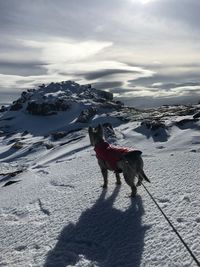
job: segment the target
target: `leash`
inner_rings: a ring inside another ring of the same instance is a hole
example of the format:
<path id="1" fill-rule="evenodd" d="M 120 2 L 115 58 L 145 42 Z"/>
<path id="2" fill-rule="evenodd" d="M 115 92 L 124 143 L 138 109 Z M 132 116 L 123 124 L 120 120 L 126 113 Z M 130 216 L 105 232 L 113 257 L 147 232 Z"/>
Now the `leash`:
<path id="1" fill-rule="evenodd" d="M 195 262 L 196 262 L 197 266 L 199 266 L 200 267 L 200 263 L 189 247 L 183 239 L 176 229 L 173 225 L 172 223 L 164 212 L 159 205 L 152 195 L 143 183 L 142 184 L 142 185 L 150 197 L 153 201 L 164 217 L 172 228 L 173 230 L 181 241 L 182 243 L 185 247 Z"/>

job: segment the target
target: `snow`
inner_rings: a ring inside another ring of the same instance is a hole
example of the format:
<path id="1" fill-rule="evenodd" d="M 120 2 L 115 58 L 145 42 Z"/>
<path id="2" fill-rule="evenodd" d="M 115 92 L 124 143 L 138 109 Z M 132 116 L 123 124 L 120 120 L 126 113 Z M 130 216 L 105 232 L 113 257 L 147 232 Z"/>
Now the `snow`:
<path id="1" fill-rule="evenodd" d="M 31 116 L 20 111 L 14 112 L 15 119 L 8 121 L 1 121 L 1 126 L 7 123 L 11 135 L 0 137 L 0 172 L 5 175 L 0 175 L 0 266 L 26 266 L 62 267 L 66 266 L 87 267 L 144 267 L 148 266 L 193 267 L 197 266 L 190 255 L 142 186 L 138 188 L 138 192 L 135 198 L 130 197 L 130 188 L 122 181 L 122 186 L 116 186 L 114 174 L 109 172 L 109 184 L 106 190 L 101 187 L 103 181 L 93 149 L 90 145 L 87 131 L 88 123 L 80 131 L 72 132 L 62 139 L 52 141 L 48 133 L 69 126 L 70 119 L 76 116 L 76 106 L 69 117 L 65 117 L 66 126 L 63 126 L 65 112 L 60 112 L 58 116 L 44 117 Z M 119 124 L 116 118 L 109 118 L 109 122 L 114 122 L 117 139 L 117 143 L 124 146 L 135 147 L 143 151 L 144 169 L 151 182 L 145 185 L 200 262 L 200 191 L 199 168 L 200 156 L 199 121 L 194 124 L 190 124 L 183 128 L 176 126 L 174 117 L 167 119 L 172 123 L 163 139 L 163 132 L 155 139 L 151 132 L 141 127 L 138 121 Z M 12 148 L 13 142 L 16 138 L 24 144 L 20 150 Z M 94 118 L 93 124 L 106 121 L 106 116 L 100 115 Z M 11 177 L 5 173 L 23 169 L 23 172 Z M 3 186 L 9 181 L 19 181 L 8 186 Z M 45 143 L 53 144 L 52 148 L 46 149 Z M 21 135 L 25 129 L 31 131 L 26 135 Z M 186 118 L 182 116 L 177 119 Z"/>

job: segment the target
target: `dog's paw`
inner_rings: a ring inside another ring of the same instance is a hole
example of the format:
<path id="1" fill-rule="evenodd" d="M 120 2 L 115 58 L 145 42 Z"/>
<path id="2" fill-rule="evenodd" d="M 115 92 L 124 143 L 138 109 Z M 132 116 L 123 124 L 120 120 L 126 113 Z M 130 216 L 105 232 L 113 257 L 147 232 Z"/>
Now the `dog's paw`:
<path id="1" fill-rule="evenodd" d="M 125 197 L 125 198 L 132 199 L 136 197 L 136 193 L 134 196 L 131 192 L 131 194 L 127 194 Z"/>
<path id="2" fill-rule="evenodd" d="M 107 185 L 105 184 L 101 186 L 103 189 L 107 189 Z"/>
<path id="3" fill-rule="evenodd" d="M 131 197 L 135 197 L 137 193 L 137 188 L 135 187 L 132 188 Z"/>
<path id="4" fill-rule="evenodd" d="M 136 193 L 131 193 L 130 198 L 134 198 L 136 195 Z"/>
<path id="5" fill-rule="evenodd" d="M 121 181 L 117 181 L 116 184 L 117 185 L 121 185 L 123 183 Z"/>

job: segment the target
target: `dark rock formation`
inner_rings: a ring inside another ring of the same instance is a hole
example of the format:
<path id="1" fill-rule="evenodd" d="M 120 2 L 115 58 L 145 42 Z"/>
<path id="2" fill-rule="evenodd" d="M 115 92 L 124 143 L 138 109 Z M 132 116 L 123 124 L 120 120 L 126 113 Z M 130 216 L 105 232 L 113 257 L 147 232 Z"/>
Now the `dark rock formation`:
<path id="1" fill-rule="evenodd" d="M 62 131 L 58 132 L 56 132 L 51 134 L 53 138 L 55 141 L 60 139 L 64 137 L 68 134 L 68 132 Z"/>
<path id="2" fill-rule="evenodd" d="M 16 100 L 18 101 L 14 101 L 10 108 L 11 111 L 17 111 L 23 108 L 23 106 L 20 100 Z"/>
<path id="3" fill-rule="evenodd" d="M 193 115 L 193 118 L 196 119 L 200 117 L 200 111 L 196 113 Z"/>
<path id="4" fill-rule="evenodd" d="M 91 107 L 87 109 L 85 109 L 82 111 L 81 112 L 79 116 L 80 117 L 78 117 L 76 122 L 85 123 L 89 122 L 89 121 L 97 112 L 97 110 L 95 108 Z"/>
<path id="5" fill-rule="evenodd" d="M 189 123 L 193 123 L 198 122 L 198 119 L 192 118 L 193 119 L 186 118 L 188 119 L 183 119 L 179 121 L 178 121 L 174 124 L 179 127 L 183 127 L 185 124 Z"/>
<path id="6" fill-rule="evenodd" d="M 0 107 L 0 112 L 4 112 L 8 110 L 8 107 L 5 107 L 4 105 Z"/>
<path id="7" fill-rule="evenodd" d="M 17 142 L 13 144 L 12 147 L 12 148 L 19 149 L 23 148 L 23 143 L 19 142 Z"/>
<path id="8" fill-rule="evenodd" d="M 45 102 L 41 103 L 37 103 L 36 101 L 32 101 L 28 102 L 27 109 L 28 112 L 33 115 L 42 115 L 44 116 L 49 115 L 53 115 L 57 114 L 56 111 L 65 111 L 69 109 L 69 105 L 62 100 L 59 99 L 52 103 Z"/>
<path id="9" fill-rule="evenodd" d="M 141 125 L 146 127 L 146 128 L 154 131 L 159 129 L 160 128 L 166 128 L 165 124 L 163 122 L 156 120 L 151 120 L 153 121 L 149 120 L 145 120 L 141 122 Z"/>

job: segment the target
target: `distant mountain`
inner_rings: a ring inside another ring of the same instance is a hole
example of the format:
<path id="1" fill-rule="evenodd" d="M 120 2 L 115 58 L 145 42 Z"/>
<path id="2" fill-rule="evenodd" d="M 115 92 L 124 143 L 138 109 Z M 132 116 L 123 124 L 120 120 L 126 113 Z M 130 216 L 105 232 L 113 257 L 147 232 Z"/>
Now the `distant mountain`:
<path id="1" fill-rule="evenodd" d="M 157 108 L 142 110 L 124 106 L 121 101 L 115 101 L 112 93 L 94 88 L 90 85 L 80 85 L 72 81 L 65 81 L 58 83 L 53 83 L 40 85 L 37 89 L 29 89 L 23 92 L 20 97 L 9 106 L 1 108 L 0 123 L 0 130 L 6 133 L 11 132 L 22 132 L 26 131 L 36 135 L 48 135 L 54 132 L 63 131 L 67 133 L 85 128 L 90 124 L 95 125 L 99 123 L 111 123 L 115 126 L 131 121 L 141 121 L 141 127 L 137 130 L 142 132 L 144 127 L 149 130 L 164 131 L 164 141 L 167 136 L 166 130 L 164 130 L 167 118 L 169 117 L 177 123 L 175 117 L 180 116 L 190 116 L 190 120 L 194 122 L 199 119 L 200 105 L 190 105 L 164 106 Z"/>
<path id="2" fill-rule="evenodd" d="M 22 92 L 21 97 L 15 101 L 13 103 L 10 108 L 11 111 L 19 110 L 24 108 L 30 113 L 34 115 L 54 115 L 56 111 L 65 111 L 69 109 L 74 103 L 82 103 L 86 106 L 104 107 L 106 105 L 107 108 L 109 103 L 111 107 L 117 107 L 122 104 L 119 102 L 113 101 L 113 95 L 112 93 L 96 89 L 91 87 L 91 85 L 80 85 L 72 81 L 64 81 L 66 82 L 55 83 L 51 83 L 47 85 L 42 85 L 35 89 L 30 89 L 26 91 Z"/>
<path id="3" fill-rule="evenodd" d="M 104 122 L 113 117 L 113 112 L 117 112 L 122 109 L 123 103 L 119 101 L 115 101 L 113 98 L 113 94 L 109 92 L 95 89 L 90 85 L 80 85 L 72 81 L 64 81 L 59 83 L 51 83 L 47 85 L 42 85 L 35 89 L 29 89 L 26 91 L 22 92 L 21 96 L 9 106 L 2 106 L 1 110 L 1 121 L 7 121 L 7 127 L 11 127 L 12 130 L 21 132 L 26 131 L 36 134 L 40 134 L 45 135 L 61 128 L 69 131 L 81 128 L 85 126 L 85 123 L 100 122 Z M 44 117 L 48 117 L 45 121 Z"/>

